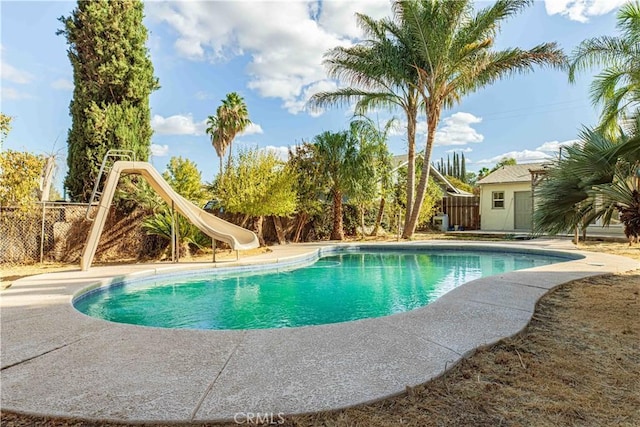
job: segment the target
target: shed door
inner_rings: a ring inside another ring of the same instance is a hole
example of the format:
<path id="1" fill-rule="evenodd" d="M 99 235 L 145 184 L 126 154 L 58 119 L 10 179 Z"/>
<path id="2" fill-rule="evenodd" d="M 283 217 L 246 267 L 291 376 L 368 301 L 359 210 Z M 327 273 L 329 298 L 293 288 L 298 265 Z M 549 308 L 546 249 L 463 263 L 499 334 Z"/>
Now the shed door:
<path id="1" fill-rule="evenodd" d="M 532 230 L 532 204 L 531 191 L 522 191 L 520 192 L 514 192 L 514 214 L 515 230 Z"/>

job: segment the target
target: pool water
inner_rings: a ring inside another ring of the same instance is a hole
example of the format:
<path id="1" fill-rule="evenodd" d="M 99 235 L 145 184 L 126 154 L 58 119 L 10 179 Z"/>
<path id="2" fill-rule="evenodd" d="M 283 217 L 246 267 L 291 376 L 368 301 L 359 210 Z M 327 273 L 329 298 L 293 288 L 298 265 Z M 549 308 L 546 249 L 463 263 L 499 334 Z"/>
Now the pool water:
<path id="1" fill-rule="evenodd" d="M 428 251 L 371 251 L 339 254 L 323 257 L 312 264 L 304 267 L 266 271 L 211 273 L 207 275 L 140 280 L 125 282 L 82 295 L 74 301 L 74 306 L 84 314 L 115 322 L 169 328 L 214 329 L 252 329 L 292 327 L 333 323 L 384 316 L 407 311 L 426 305 L 457 286 L 475 279 L 511 271 L 567 261 L 563 258 L 543 255 L 496 252 L 471 252 L 452 250 Z"/>

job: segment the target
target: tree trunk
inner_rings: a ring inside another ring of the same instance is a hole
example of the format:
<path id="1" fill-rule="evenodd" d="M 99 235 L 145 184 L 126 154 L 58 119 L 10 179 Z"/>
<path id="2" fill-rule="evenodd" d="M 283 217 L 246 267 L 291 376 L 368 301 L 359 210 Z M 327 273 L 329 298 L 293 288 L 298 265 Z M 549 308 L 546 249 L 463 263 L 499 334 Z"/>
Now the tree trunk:
<path id="1" fill-rule="evenodd" d="M 220 178 L 219 181 L 222 179 L 223 171 L 223 156 L 220 156 L 219 159 L 220 159 L 220 163 L 219 178 Z M 217 184 L 220 185 L 220 182 Z"/>
<path id="2" fill-rule="evenodd" d="M 412 237 L 415 232 L 419 215 L 425 196 L 428 184 L 428 180 L 430 173 L 430 166 L 432 150 L 435 136 L 435 132 L 440 118 L 440 106 L 436 105 L 427 108 L 427 118 L 428 123 L 427 136 L 427 140 L 424 155 L 422 171 L 417 190 L 409 221 L 405 223 L 403 234 L 403 238 L 408 239 Z"/>
<path id="3" fill-rule="evenodd" d="M 407 199 L 405 215 L 405 224 L 407 224 L 410 220 L 414 199 L 415 177 L 415 148 L 416 118 L 415 116 L 411 117 L 411 113 L 409 113 L 407 127 L 408 142 L 407 185 L 406 187 Z"/>
<path id="4" fill-rule="evenodd" d="M 297 226 L 295 235 L 293 241 L 296 243 L 298 243 L 300 239 L 301 235 L 302 232 L 307 221 L 307 214 L 303 212 L 300 215 Z"/>
<path id="5" fill-rule="evenodd" d="M 286 239 L 283 230 L 282 223 L 280 217 L 274 215 L 273 217 L 274 225 L 278 241 L 280 245 L 286 244 Z"/>
<path id="6" fill-rule="evenodd" d="M 382 218 L 383 216 L 385 204 L 386 202 L 384 197 L 382 197 L 380 201 L 379 209 L 377 215 L 375 225 L 370 235 L 373 236 L 377 236 L 381 223 Z"/>
<path id="7" fill-rule="evenodd" d="M 263 224 L 264 216 L 258 216 L 254 218 L 254 232 L 255 232 L 257 236 L 259 241 L 260 247 L 262 247 L 266 246 L 263 236 Z"/>
<path id="8" fill-rule="evenodd" d="M 229 153 L 227 163 L 227 170 L 231 167 L 232 155 L 232 144 L 233 140 L 231 140 L 230 142 L 229 140 L 228 150 L 229 148 Z"/>
<path id="9" fill-rule="evenodd" d="M 343 222 L 342 215 L 343 217 L 342 206 L 342 193 L 339 191 L 333 191 L 333 226 L 331 236 L 331 240 L 344 240 Z"/>

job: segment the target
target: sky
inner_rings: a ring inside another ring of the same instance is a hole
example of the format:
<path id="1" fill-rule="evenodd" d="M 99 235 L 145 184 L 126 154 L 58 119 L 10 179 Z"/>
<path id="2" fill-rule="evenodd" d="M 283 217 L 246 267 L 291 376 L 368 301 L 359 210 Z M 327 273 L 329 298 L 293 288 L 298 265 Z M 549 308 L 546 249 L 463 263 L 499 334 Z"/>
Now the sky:
<path id="1" fill-rule="evenodd" d="M 326 0 L 308 1 L 244 1 L 145 2 L 145 24 L 149 31 L 148 49 L 161 87 L 150 96 L 153 154 L 150 161 L 162 172 L 173 155 L 194 160 L 206 181 L 211 181 L 218 171 L 219 162 L 206 131 L 206 118 L 214 113 L 227 93 L 236 91 L 245 99 L 252 124 L 234 143 L 234 147 L 270 149 L 285 157 L 288 147 L 310 140 L 323 131 L 347 130 L 354 111 L 347 107 L 316 111 L 306 108 L 306 102 L 314 93 L 342 87 L 344 83 L 327 78 L 322 55 L 332 47 L 353 45 L 361 37 L 354 15 L 357 11 L 378 18 L 391 15 L 391 3 L 385 0 L 351 1 Z M 560 145 L 574 142 L 583 127 L 596 125 L 599 111 L 589 100 L 589 85 L 597 70 L 581 74 L 575 84 L 569 84 L 566 72 L 538 68 L 533 72 L 503 80 L 463 98 L 453 109 L 443 111 L 433 152 L 434 161 L 455 151 L 466 155 L 468 172 L 491 166 L 504 157 L 513 157 L 520 163 L 539 161 L 556 156 Z M 2 149 L 25 150 L 39 154 L 57 153 L 59 160 L 55 183 L 60 192 L 66 171 L 67 133 L 71 125 L 68 106 L 73 94 L 72 68 L 67 57 L 65 37 L 55 35 L 62 25 L 57 18 L 71 14 L 76 2 L 50 1 L 0 1 L 0 112 L 13 117 L 12 129 Z M 584 39 L 602 35 L 615 35 L 615 12 L 626 0 L 550 0 L 536 2 L 516 17 L 504 23 L 494 45 L 497 50 L 511 47 L 530 48 L 543 42 L 557 42 L 568 54 Z M 401 126 L 404 120 L 401 112 L 380 110 L 369 116 L 382 125 L 394 116 L 401 123 L 387 142 L 393 154 L 406 153 L 406 137 Z M 423 117 L 418 127 L 418 148 L 424 148 L 426 125 Z M 476 1 L 477 9 L 490 4 Z"/>

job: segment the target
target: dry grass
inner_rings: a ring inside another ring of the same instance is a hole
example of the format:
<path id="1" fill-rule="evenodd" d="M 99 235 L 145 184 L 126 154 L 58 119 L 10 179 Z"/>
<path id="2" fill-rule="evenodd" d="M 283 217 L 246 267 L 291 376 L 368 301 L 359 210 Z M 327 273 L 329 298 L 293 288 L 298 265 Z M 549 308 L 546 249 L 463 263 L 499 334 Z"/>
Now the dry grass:
<path id="1" fill-rule="evenodd" d="M 640 425 L 640 270 L 631 273 L 598 277 L 575 281 L 558 288 L 541 299 L 530 325 L 520 334 L 478 351 L 435 380 L 416 387 L 399 396 L 343 410 L 287 418 L 284 425 L 291 426 L 423 426 L 462 425 L 485 426 L 559 426 L 635 426 Z M 33 418 L 4 412 L 1 419 L 6 427 L 29 426 L 63 427 L 123 426 L 127 424 L 100 424 L 78 421 Z M 609 252 L 640 259 L 640 250 L 621 243 L 587 242 L 580 249 Z"/>

